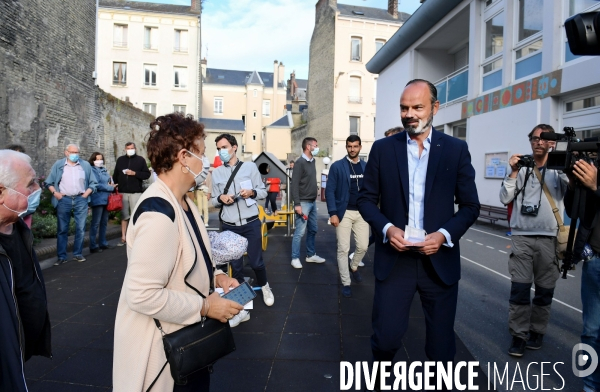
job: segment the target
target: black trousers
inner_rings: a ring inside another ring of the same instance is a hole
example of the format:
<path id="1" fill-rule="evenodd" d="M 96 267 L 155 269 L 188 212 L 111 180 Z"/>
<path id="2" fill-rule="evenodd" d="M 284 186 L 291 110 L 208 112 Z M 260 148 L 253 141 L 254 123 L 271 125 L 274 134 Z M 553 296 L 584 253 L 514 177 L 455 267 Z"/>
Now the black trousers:
<path id="1" fill-rule="evenodd" d="M 276 211 L 277 209 L 276 199 L 277 199 L 278 192 L 268 192 L 267 197 L 265 203 L 265 209 L 267 209 L 269 204 L 270 202 L 271 204 L 271 211 Z"/>
<path id="2" fill-rule="evenodd" d="M 374 332 L 371 339 L 373 357 L 375 361 L 393 361 L 394 356 L 402 345 L 401 340 L 407 329 L 409 320 L 409 313 L 415 292 L 419 293 L 425 317 L 426 337 L 425 351 L 428 358 L 433 361 L 452 361 L 456 353 L 454 327 L 458 290 L 458 282 L 452 285 L 445 285 L 437 275 L 428 257 L 412 252 L 399 256 L 391 273 L 384 281 L 376 280 L 372 319 L 372 323 Z"/>
<path id="3" fill-rule="evenodd" d="M 260 220 L 257 219 L 242 226 L 229 225 L 224 222 L 222 226 L 223 231 L 228 230 L 240 235 L 248 240 L 248 247 L 247 251 L 249 263 L 256 276 L 258 286 L 264 286 L 267 282 L 267 274 L 262 255 L 262 245 L 261 224 Z M 244 283 L 243 269 L 243 255 L 241 258 L 231 261 L 233 277 L 239 281 L 237 282 Z"/>

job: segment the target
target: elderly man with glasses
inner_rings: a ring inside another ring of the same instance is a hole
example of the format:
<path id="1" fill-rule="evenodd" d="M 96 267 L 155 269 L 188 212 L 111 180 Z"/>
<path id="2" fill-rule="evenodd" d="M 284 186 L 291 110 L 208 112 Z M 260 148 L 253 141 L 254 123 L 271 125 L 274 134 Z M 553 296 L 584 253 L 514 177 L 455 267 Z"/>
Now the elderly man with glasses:
<path id="1" fill-rule="evenodd" d="M 88 162 L 79 158 L 80 151 L 78 146 L 70 143 L 64 151 L 65 157 L 55 162 L 45 183 L 46 186 L 52 194 L 52 205 L 56 208 L 57 216 L 57 250 L 58 260 L 53 264 L 57 266 L 67 262 L 67 244 L 70 219 L 73 212 L 76 229 L 73 251 L 73 260 L 80 262 L 86 261 L 82 254 L 86 220 L 88 209 L 88 197 L 96 190 L 97 180 Z"/>
<path id="2" fill-rule="evenodd" d="M 553 211 L 555 205 L 560 217 L 564 216 L 564 208 L 563 199 L 568 188 L 568 178 L 563 172 L 545 168 L 552 143 L 539 138 L 542 132 L 555 132 L 551 126 L 539 123 L 528 135 L 533 155 L 525 156 L 518 154 L 512 156 L 508 162 L 512 170 L 503 182 L 500 192 L 500 200 L 504 205 L 514 202 L 513 214 L 510 221 L 512 246 L 507 267 L 511 276 L 511 292 L 509 302 L 509 330 L 512 336 L 512 342 L 508 352 L 510 356 L 523 357 L 526 348 L 534 350 L 540 349 L 550 316 L 550 309 L 557 280 L 560 274 L 559 264 L 556 253 L 556 238 L 558 230 L 558 222 Z M 531 285 L 535 283 L 535 294 L 531 301 Z M 547 193 L 552 198 L 550 202 Z"/>

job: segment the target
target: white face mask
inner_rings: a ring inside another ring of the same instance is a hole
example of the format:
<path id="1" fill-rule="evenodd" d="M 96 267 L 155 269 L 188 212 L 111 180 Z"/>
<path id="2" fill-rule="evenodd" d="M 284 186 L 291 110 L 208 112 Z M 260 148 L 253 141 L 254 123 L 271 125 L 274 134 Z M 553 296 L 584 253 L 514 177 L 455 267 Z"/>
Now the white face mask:
<path id="1" fill-rule="evenodd" d="M 131 156 L 135 155 L 136 152 L 135 149 L 128 149 L 130 150 L 126 150 L 126 154 L 129 156 Z"/>
<path id="2" fill-rule="evenodd" d="M 94 162 L 94 166 L 97 167 L 102 167 L 104 165 L 104 161 L 102 160 L 95 160 Z"/>
<path id="3" fill-rule="evenodd" d="M 191 152 L 187 151 L 189 154 L 198 159 L 202 161 L 203 165 L 203 167 L 202 171 L 197 174 L 196 174 L 191 170 L 189 166 L 185 166 L 188 171 L 194 176 L 196 187 L 199 187 L 206 179 L 208 175 L 210 167 L 210 161 L 205 156 L 201 157 L 199 157 Z"/>

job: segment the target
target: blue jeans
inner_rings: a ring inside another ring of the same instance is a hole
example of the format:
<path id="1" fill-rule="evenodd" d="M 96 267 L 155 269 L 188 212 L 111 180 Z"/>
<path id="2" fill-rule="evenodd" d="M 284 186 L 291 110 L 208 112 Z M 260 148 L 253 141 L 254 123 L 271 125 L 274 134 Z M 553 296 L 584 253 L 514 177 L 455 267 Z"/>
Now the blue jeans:
<path id="1" fill-rule="evenodd" d="M 315 238 L 317 231 L 317 211 L 316 202 L 301 202 L 302 213 L 308 217 L 308 220 L 304 220 L 303 217 L 296 214 L 295 225 L 296 227 L 292 243 L 292 259 L 299 258 L 300 256 L 300 246 L 301 240 L 305 233 L 305 232 L 308 225 L 308 232 L 306 241 L 307 253 L 307 257 L 315 256 Z"/>
<path id="2" fill-rule="evenodd" d="M 88 209 L 87 199 L 80 196 L 71 197 L 67 196 L 63 196 L 58 202 L 56 209 L 57 215 L 57 253 L 58 259 L 66 260 L 67 256 L 67 247 L 69 227 L 72 211 L 75 222 L 76 230 L 73 251 L 73 256 L 82 256 L 83 244 L 86 220 Z"/>
<path id="3" fill-rule="evenodd" d="M 90 236 L 90 249 L 95 249 L 100 246 L 107 247 L 108 243 L 106 239 L 106 232 L 109 214 L 106 208 L 106 205 L 92 207 L 92 217 L 89 236 Z M 98 245 L 96 242 L 96 234 L 99 234 L 98 241 Z"/>
<path id="4" fill-rule="evenodd" d="M 247 239 L 248 241 L 247 253 L 248 257 L 248 261 L 256 276 L 258 286 L 263 286 L 267 284 L 267 275 L 262 254 L 262 245 L 261 222 L 257 218 L 256 220 L 241 226 L 229 225 L 223 222 L 223 231 L 229 230 Z M 239 283 L 244 283 L 243 264 L 243 256 L 236 260 L 231 260 L 232 274 L 233 278 L 237 279 Z"/>
<path id="5" fill-rule="evenodd" d="M 590 345 L 600 356 L 600 258 L 595 258 L 591 260 L 583 263 L 582 273 L 581 294 L 583 309 L 583 331 L 581 337 L 581 342 Z M 583 379 L 585 391 L 600 391 L 600 366 L 598 366 L 594 372 Z"/>

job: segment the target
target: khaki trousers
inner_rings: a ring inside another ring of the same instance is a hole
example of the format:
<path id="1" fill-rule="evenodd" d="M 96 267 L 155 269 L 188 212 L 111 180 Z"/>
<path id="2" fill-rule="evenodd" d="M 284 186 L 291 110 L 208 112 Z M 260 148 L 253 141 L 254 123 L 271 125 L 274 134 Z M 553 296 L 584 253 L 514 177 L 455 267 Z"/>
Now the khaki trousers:
<path id="1" fill-rule="evenodd" d="M 196 198 L 196 203 L 199 210 L 203 218 L 205 226 L 206 225 L 207 225 L 209 220 L 208 205 L 208 201 L 205 192 L 204 192 L 200 190 L 196 190 L 195 194 Z"/>
<path id="2" fill-rule="evenodd" d="M 338 265 L 341 281 L 344 286 L 349 286 L 351 282 L 349 270 L 349 266 L 348 253 L 350 248 L 351 234 L 353 232 L 356 245 L 356 249 L 352 261 L 351 269 L 356 269 L 366 253 L 369 241 L 369 225 L 362 217 L 358 211 L 352 210 L 347 210 L 343 218 L 336 229 L 337 245 L 337 257 Z"/>

